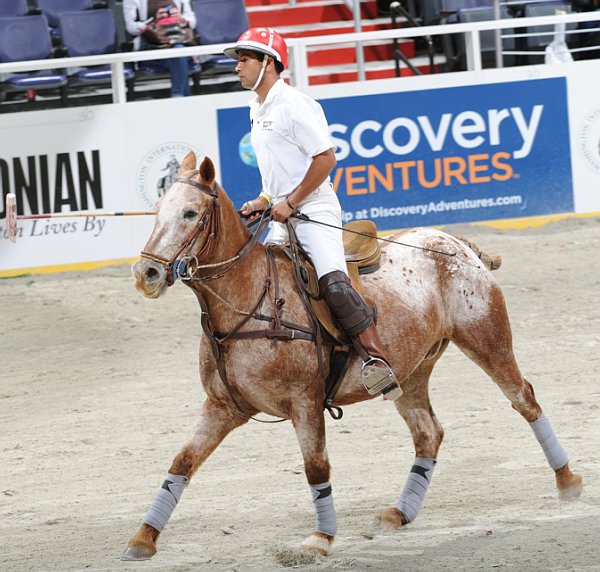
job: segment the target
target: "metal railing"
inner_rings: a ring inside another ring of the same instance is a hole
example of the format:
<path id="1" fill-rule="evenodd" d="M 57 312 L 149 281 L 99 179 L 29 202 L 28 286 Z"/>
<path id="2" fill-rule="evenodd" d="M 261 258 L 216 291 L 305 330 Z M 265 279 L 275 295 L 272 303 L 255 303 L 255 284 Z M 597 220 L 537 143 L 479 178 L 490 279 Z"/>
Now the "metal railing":
<path id="1" fill-rule="evenodd" d="M 390 12 L 393 30 L 397 28 L 397 16 L 402 15 L 412 27 L 422 27 L 421 23 L 417 21 L 410 9 L 407 10 L 400 2 L 396 1 L 390 4 Z M 400 78 L 400 61 L 403 61 L 408 68 L 416 75 L 421 75 L 422 73 L 402 52 L 399 47 L 398 39 L 393 38 L 393 48 L 396 76 Z M 429 61 L 429 72 L 433 74 L 435 70 L 434 59 L 434 47 L 431 35 L 426 35 L 424 38 L 427 44 L 427 50 Z"/>
<path id="2" fill-rule="evenodd" d="M 344 0 L 344 1 L 348 8 L 352 11 L 353 15 L 355 33 L 359 33 L 362 32 L 362 18 L 361 13 L 360 0 Z M 356 56 L 359 81 L 364 81 L 366 78 L 364 52 L 363 42 L 356 42 Z"/>

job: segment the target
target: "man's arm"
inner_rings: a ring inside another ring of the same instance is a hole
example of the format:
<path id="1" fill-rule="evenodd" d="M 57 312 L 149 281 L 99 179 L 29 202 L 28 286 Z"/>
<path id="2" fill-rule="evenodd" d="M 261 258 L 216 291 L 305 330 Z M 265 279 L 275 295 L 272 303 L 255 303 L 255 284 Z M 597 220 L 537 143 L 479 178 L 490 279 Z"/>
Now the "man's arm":
<path id="1" fill-rule="evenodd" d="M 335 166 L 337 162 L 333 148 L 330 148 L 314 157 L 303 179 L 287 198 L 286 200 L 274 206 L 272 210 L 272 219 L 278 222 L 285 222 L 295 211 L 298 205 L 320 186 L 327 178 Z"/>

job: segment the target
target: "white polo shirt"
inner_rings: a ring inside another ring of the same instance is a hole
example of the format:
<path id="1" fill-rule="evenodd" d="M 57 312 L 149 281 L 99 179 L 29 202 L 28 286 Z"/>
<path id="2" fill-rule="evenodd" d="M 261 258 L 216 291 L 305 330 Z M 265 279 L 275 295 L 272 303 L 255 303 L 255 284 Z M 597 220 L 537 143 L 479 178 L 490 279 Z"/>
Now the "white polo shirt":
<path id="1" fill-rule="evenodd" d="M 262 179 L 263 190 L 269 195 L 275 204 L 285 199 L 303 179 L 312 161 L 313 157 L 329 149 L 336 147 L 329 133 L 328 125 L 322 108 L 319 103 L 285 83 L 283 79 L 279 79 L 270 89 L 264 102 L 261 106 L 256 98 L 250 102 L 251 140 Z"/>

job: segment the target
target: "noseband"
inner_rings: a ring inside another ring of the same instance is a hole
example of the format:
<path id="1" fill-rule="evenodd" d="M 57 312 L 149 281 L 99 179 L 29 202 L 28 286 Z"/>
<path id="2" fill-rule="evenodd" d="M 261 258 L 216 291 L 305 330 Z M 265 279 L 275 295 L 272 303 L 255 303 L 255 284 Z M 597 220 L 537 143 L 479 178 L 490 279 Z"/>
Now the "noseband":
<path id="1" fill-rule="evenodd" d="M 192 179 L 178 178 L 174 181 L 192 186 L 209 195 L 213 198 L 198 222 L 178 248 L 176 252 L 169 260 L 146 251 L 141 251 L 141 257 L 161 264 L 167 270 L 167 283 L 170 287 L 177 278 L 185 278 L 187 274 L 187 263 L 189 259 L 198 257 L 212 248 L 219 229 L 219 221 L 218 210 L 220 206 L 218 198 L 218 192 L 215 187 L 215 183 L 209 186 Z M 209 227 L 209 232 L 205 243 L 194 257 L 186 251 L 191 248 L 203 230 Z"/>

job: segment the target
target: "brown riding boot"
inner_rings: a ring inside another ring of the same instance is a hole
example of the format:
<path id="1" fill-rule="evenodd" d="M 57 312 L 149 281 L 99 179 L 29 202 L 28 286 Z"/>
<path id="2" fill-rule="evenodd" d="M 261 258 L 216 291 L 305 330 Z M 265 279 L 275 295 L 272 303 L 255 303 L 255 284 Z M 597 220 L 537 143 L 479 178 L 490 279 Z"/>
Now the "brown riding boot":
<path id="1" fill-rule="evenodd" d="M 402 396 L 402 391 L 393 371 L 386 358 L 380 338 L 375 324 L 371 323 L 368 327 L 356 336 L 356 340 L 368 355 L 368 359 L 363 362 L 361 373 L 361 380 L 370 395 L 373 395 L 381 392 L 385 399 L 393 401 Z"/>
<path id="2" fill-rule="evenodd" d="M 350 278 L 342 271 L 333 271 L 319 278 L 320 290 L 338 324 L 351 339 L 359 355 L 363 360 L 361 379 L 369 394 L 374 395 L 381 391 L 386 399 L 394 400 L 401 396 L 402 391 L 392 370 L 384 356 L 383 346 L 375 326 L 373 312 L 368 308 L 363 299 L 352 286 Z"/>

